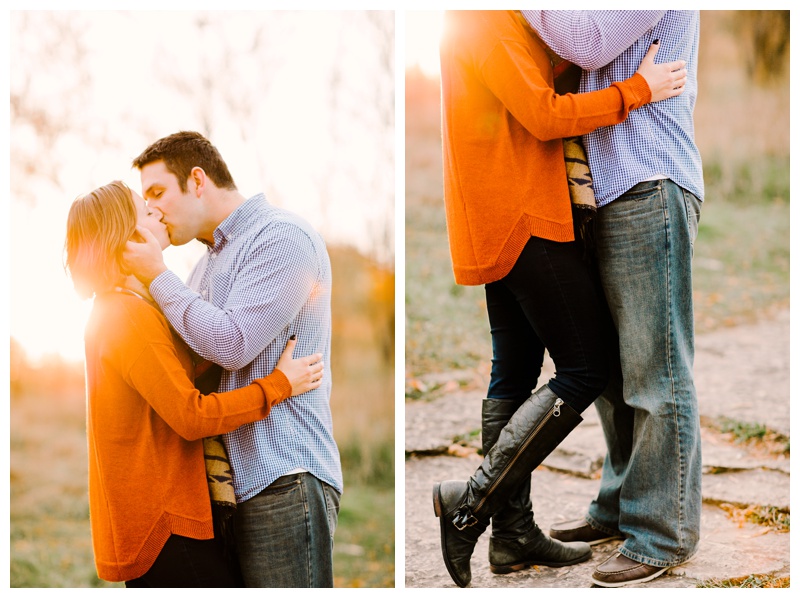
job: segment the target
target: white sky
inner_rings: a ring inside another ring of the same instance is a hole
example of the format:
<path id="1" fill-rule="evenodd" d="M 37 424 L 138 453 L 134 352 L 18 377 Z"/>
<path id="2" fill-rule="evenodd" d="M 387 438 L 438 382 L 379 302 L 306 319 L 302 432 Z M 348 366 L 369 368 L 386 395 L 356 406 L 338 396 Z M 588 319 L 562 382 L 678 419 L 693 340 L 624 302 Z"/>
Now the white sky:
<path id="1" fill-rule="evenodd" d="M 418 65 L 428 76 L 438 76 L 439 70 L 439 39 L 441 34 L 443 15 L 443 10 L 435 11 L 406 11 L 406 66 Z"/>

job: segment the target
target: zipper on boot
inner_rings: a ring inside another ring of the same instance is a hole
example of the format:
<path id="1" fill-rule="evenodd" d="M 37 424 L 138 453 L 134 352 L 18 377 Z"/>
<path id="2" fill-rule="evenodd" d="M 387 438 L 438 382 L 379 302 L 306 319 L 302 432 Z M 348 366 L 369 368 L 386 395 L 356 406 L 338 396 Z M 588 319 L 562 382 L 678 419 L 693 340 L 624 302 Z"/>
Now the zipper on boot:
<path id="1" fill-rule="evenodd" d="M 559 417 L 560 415 L 560 409 L 561 405 L 565 402 L 560 398 L 557 398 L 554 405 L 553 410 L 553 416 L 555 417 Z"/>
<path id="2" fill-rule="evenodd" d="M 477 522 L 474 512 L 479 512 L 482 506 L 491 495 L 494 489 L 510 470 L 521 454 L 523 454 L 532 441 L 537 435 L 540 429 L 549 421 L 550 417 L 560 417 L 560 408 L 564 401 L 557 397 L 555 402 L 550 412 L 545 415 L 530 434 L 526 438 L 514 456 L 504 468 L 502 474 L 496 478 L 477 506 L 472 510 L 471 517 Z M 466 525 L 471 525 L 475 522 L 471 522 Z"/>

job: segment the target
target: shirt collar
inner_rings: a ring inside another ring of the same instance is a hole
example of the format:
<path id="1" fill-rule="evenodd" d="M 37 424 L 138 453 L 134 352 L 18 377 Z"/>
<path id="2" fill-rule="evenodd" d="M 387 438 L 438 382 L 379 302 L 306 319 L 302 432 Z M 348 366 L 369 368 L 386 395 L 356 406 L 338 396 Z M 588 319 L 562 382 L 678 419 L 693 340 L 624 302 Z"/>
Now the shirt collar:
<path id="1" fill-rule="evenodd" d="M 237 232 L 243 228 L 251 219 L 258 209 L 259 206 L 267 202 L 263 193 L 259 193 L 248 199 L 238 207 L 225 219 L 220 223 L 214 231 L 214 246 L 212 247 L 206 243 L 211 251 L 218 251 L 229 241 L 233 240 L 236 236 Z"/>

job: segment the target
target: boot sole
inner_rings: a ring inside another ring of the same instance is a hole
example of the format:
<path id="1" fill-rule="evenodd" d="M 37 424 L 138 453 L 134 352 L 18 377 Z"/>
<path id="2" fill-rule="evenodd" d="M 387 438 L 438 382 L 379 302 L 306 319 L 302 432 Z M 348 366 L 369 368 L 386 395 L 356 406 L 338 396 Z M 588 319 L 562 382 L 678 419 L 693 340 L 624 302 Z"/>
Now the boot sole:
<path id="1" fill-rule="evenodd" d="M 435 483 L 433 487 L 433 491 L 432 495 L 434 511 L 436 516 L 440 522 L 440 543 L 444 562 L 451 579 L 460 587 L 466 587 L 471 580 L 467 580 L 466 583 L 462 583 L 451 568 L 449 559 L 446 553 L 446 537 L 445 526 L 447 523 L 443 517 L 444 512 L 441 501 L 440 492 L 440 483 Z"/>
<path id="2" fill-rule="evenodd" d="M 511 565 L 502 565 L 504 566 L 490 564 L 490 569 L 493 574 L 506 574 L 526 569 L 535 566 L 545 566 L 553 568 L 563 567 L 581 563 L 590 559 L 592 555 L 591 552 L 586 555 L 569 561 L 561 562 L 528 561 Z"/>
<path id="3" fill-rule="evenodd" d="M 442 512 L 442 508 L 440 500 L 440 483 L 435 483 L 433 487 L 433 501 L 434 511 L 437 518 L 441 518 Z"/>

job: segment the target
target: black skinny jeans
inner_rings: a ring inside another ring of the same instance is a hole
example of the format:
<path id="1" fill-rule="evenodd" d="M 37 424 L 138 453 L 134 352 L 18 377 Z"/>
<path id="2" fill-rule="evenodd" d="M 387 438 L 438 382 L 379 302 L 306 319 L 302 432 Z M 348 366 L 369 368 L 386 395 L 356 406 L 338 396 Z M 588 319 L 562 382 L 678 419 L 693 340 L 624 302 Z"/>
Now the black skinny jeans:
<path id="1" fill-rule="evenodd" d="M 488 398 L 524 402 L 536 387 L 546 348 L 556 366 L 556 376 L 547 382 L 551 390 L 580 414 L 605 390 L 609 376 L 609 315 L 595 276 L 583 258 L 581 245 L 576 242 L 562 243 L 531 237 L 511 271 L 501 280 L 485 285 L 486 298 L 493 345 L 493 356 Z"/>
<path id="2" fill-rule="evenodd" d="M 217 540 L 198 540 L 173 534 L 169 538 L 152 566 L 142 577 L 125 582 L 126 588 L 179 588 L 244 587 L 238 567 L 223 554 L 222 544 Z"/>

